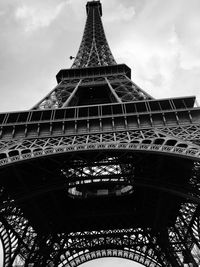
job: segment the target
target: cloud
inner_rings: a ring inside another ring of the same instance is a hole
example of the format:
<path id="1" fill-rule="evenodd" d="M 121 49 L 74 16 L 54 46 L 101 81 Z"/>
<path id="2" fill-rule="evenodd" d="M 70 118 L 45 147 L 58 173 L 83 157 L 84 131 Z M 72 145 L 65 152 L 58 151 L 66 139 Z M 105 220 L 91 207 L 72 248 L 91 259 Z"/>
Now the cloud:
<path id="1" fill-rule="evenodd" d="M 200 9 L 200 1 L 196 0 L 192 0 L 189 2 L 185 0 L 169 0 L 167 1 L 155 0 L 143 2 L 143 6 L 139 8 L 135 8 L 136 12 L 133 20 L 129 23 L 124 22 L 123 32 L 118 29 L 118 40 L 114 41 L 113 53 L 116 57 L 118 62 L 126 62 L 132 69 L 134 74 L 133 79 L 145 90 L 150 92 L 154 97 L 158 98 L 182 95 L 188 95 L 196 93 L 200 100 L 200 93 L 197 89 L 200 80 L 198 76 L 200 72 L 200 19 L 199 15 Z"/>
<path id="2" fill-rule="evenodd" d="M 118 63 L 125 63 L 132 68 L 132 80 L 149 93 L 156 98 L 160 98 L 185 95 L 196 95 L 200 98 L 199 86 L 200 82 L 200 0 L 150 0 L 128 0 L 124 1 L 118 0 L 101 0 L 103 11 L 103 22 L 108 42 Z M 0 65 L 1 95 L 2 101 L 1 110 L 25 109 L 32 106 L 55 86 L 54 76 L 59 69 L 71 67 L 70 55 L 76 55 L 82 36 L 86 18 L 85 5 L 88 0 L 0 0 L 0 28 L 1 32 L 0 53 Z"/>
<path id="3" fill-rule="evenodd" d="M 26 3 L 16 9 L 15 15 L 16 19 L 22 21 L 24 28 L 26 32 L 30 32 L 38 29 L 39 28 L 48 27 L 56 18 L 60 13 L 66 2 L 60 2 L 59 4 L 55 5 L 48 5 L 46 2 L 45 4 L 41 2 L 41 3 L 27 5 Z"/>
<path id="4" fill-rule="evenodd" d="M 120 3 L 116 4 L 116 3 L 114 4 L 112 0 L 110 3 L 104 3 L 107 4 L 109 7 L 109 16 L 105 17 L 104 20 L 105 22 L 109 22 L 107 23 L 113 22 L 128 21 L 132 20 L 132 19 L 135 15 L 135 10 L 134 6 L 125 6 L 124 4 Z"/>

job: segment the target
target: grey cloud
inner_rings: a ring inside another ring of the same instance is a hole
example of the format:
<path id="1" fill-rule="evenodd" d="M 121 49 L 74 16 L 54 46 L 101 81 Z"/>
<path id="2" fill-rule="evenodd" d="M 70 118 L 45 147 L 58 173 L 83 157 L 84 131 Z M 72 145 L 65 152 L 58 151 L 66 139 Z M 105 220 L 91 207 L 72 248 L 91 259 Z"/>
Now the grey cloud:
<path id="1" fill-rule="evenodd" d="M 167 1 L 161 0 L 128 0 L 124 1 L 116 0 L 102 0 L 103 8 L 103 20 L 108 40 L 114 55 L 119 63 L 123 62 L 133 67 L 133 80 L 145 89 L 153 91 L 155 97 L 170 97 L 174 90 L 171 85 L 176 84 L 178 91 L 184 95 L 190 83 L 196 88 L 195 81 L 199 83 L 196 74 L 192 76 L 194 69 L 199 70 L 199 30 L 200 20 L 198 15 L 200 11 L 200 0 L 191 0 L 188 4 L 188 0 Z M 59 68 L 70 67 L 72 62 L 69 61 L 69 55 L 76 55 L 81 39 L 86 16 L 85 5 L 86 1 L 78 0 L 68 0 L 54 19 L 46 27 L 38 27 L 36 31 L 31 31 L 27 35 L 24 31 L 24 25 L 22 20 L 16 20 L 16 10 L 24 5 L 35 8 L 44 7 L 43 0 L 4 0 L 0 2 L 0 7 L 3 12 L 0 18 L 1 41 L 0 46 L 0 78 L 2 103 L 1 110 L 23 109 L 30 107 L 55 86 L 55 76 Z M 183 69 L 186 76 L 188 71 L 187 87 L 185 90 L 182 77 L 179 83 L 175 83 L 177 72 L 180 76 Z M 49 0 L 44 2 L 49 6 L 49 11 L 65 1 L 59 0 Z M 155 61 L 160 63 L 156 66 Z M 53 16 L 50 11 L 50 17 Z"/>

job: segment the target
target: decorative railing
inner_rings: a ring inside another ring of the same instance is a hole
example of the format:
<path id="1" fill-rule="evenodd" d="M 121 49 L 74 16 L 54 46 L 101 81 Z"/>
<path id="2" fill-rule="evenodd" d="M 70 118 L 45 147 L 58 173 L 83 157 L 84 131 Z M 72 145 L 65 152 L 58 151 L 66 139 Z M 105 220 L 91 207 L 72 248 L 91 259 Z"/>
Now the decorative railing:
<path id="1" fill-rule="evenodd" d="M 139 144 L 125 143 L 121 143 L 115 142 L 105 143 L 93 143 L 73 145 L 63 145 L 60 147 L 55 147 L 44 149 L 46 148 L 36 151 L 32 151 L 28 153 L 23 153 L 19 150 L 19 155 L 12 156 L 6 155 L 8 156 L 0 160 L 0 166 L 6 165 L 17 161 L 28 160 L 38 157 L 42 157 L 55 154 L 68 153 L 76 151 L 80 151 L 109 150 L 127 150 L 147 152 L 156 153 L 164 153 L 189 158 L 198 161 L 200 160 L 200 150 L 193 148 L 188 147 L 186 148 L 165 145 L 149 144 L 137 143 Z"/>
<path id="2" fill-rule="evenodd" d="M 155 267 L 160 267 L 161 265 L 149 257 L 145 256 L 147 255 L 142 255 L 142 253 L 132 250 L 126 250 L 108 249 L 104 249 L 100 250 L 94 251 L 84 253 L 79 255 L 78 253 L 75 257 L 68 258 L 63 260 L 63 262 L 58 266 L 61 267 L 74 267 L 78 266 L 83 263 L 89 261 L 100 258 L 107 257 L 116 257 L 120 258 L 127 259 L 143 264 L 144 266 Z"/>

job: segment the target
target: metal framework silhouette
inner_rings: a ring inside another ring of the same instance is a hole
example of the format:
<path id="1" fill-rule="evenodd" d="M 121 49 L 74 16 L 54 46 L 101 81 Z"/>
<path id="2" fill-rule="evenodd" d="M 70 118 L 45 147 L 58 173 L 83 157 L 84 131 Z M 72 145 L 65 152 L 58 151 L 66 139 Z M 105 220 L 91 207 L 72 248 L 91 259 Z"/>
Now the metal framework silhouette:
<path id="1" fill-rule="evenodd" d="M 101 20 L 102 8 L 100 1 L 91 1 L 86 4 L 87 19 L 82 41 L 78 52 L 71 69 L 61 69 L 56 76 L 58 84 L 54 89 L 30 110 L 0 114 L 0 234 L 3 247 L 5 267 L 17 266 L 74 267 L 91 260 L 103 257 L 119 257 L 132 260 L 148 267 L 164 267 L 199 266 L 200 243 L 200 108 L 195 106 L 195 96 L 155 100 L 132 81 L 130 68 L 124 64 L 117 64 L 108 45 Z"/>

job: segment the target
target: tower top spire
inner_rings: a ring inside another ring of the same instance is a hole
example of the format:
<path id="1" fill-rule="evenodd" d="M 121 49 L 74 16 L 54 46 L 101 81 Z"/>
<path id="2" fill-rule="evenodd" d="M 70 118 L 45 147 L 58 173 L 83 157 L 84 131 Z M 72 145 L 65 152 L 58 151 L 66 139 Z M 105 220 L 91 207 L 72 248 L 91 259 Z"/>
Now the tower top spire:
<path id="1" fill-rule="evenodd" d="M 101 16 L 102 16 L 102 6 L 99 0 L 95 0 L 91 1 L 88 1 L 86 5 L 86 10 L 88 15 L 88 13 L 90 8 L 98 8 Z"/>
<path id="2" fill-rule="evenodd" d="M 101 19 L 102 13 L 102 6 L 100 1 L 93 1 L 93 0 L 86 3 L 87 18 L 82 41 L 78 52 L 71 69 L 61 69 L 56 76 L 58 84 L 58 86 L 43 99 L 39 103 L 34 106 L 34 109 L 41 108 L 62 108 L 70 106 L 82 106 L 111 103 L 119 103 L 131 101 L 135 101 L 147 99 L 151 99 L 151 96 L 150 96 L 131 81 L 131 69 L 124 64 L 117 64 L 112 54 L 106 39 Z"/>
<path id="3" fill-rule="evenodd" d="M 89 1 L 86 5 L 87 19 L 82 40 L 79 50 L 72 66 L 72 68 L 78 68 L 91 67 L 104 66 L 115 65 L 117 64 L 112 54 L 107 41 L 106 38 L 103 26 L 101 19 L 102 13 L 102 6 L 99 0 L 95 1 Z"/>

